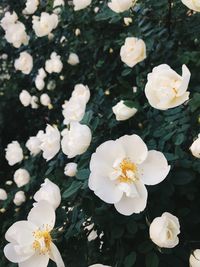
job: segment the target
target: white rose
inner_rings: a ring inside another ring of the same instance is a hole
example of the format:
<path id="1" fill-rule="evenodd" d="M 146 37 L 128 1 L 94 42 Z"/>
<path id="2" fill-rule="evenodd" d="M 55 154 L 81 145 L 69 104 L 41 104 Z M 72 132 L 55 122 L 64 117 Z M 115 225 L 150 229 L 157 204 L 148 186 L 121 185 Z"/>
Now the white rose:
<path id="1" fill-rule="evenodd" d="M 112 10 L 117 13 L 120 13 L 125 11 L 129 9 L 135 5 L 136 1 L 130 0 L 110 0 L 112 1 L 108 3 L 108 7 Z"/>
<path id="2" fill-rule="evenodd" d="M 152 73 L 148 74 L 147 81 L 148 79 L 145 89 L 145 94 L 148 100 L 150 105 L 155 108 L 161 110 L 165 110 L 176 107 L 182 104 L 189 99 L 189 94 L 190 94 L 187 90 L 191 74 L 186 65 L 182 65 L 182 76 L 179 75 L 166 64 L 162 64 L 154 68 L 153 69 Z"/>
<path id="3" fill-rule="evenodd" d="M 49 96 L 47 96 L 49 95 L 45 93 L 40 96 L 40 101 L 43 106 L 49 106 L 51 104 L 51 100 Z"/>
<path id="4" fill-rule="evenodd" d="M 11 24 L 15 24 L 16 21 L 17 23 L 18 18 L 17 14 L 14 12 L 11 14 L 10 12 L 6 12 L 4 16 L 0 22 L 1 27 L 4 29 L 5 32 L 9 27 Z"/>
<path id="5" fill-rule="evenodd" d="M 63 65 L 60 59 L 60 57 L 56 52 L 52 52 L 54 53 L 51 53 L 50 59 L 45 62 L 45 69 L 49 74 L 50 72 L 50 74 L 54 72 L 55 73 L 60 73 L 62 71 Z"/>
<path id="6" fill-rule="evenodd" d="M 200 267 L 200 249 L 197 249 L 194 251 L 193 252 L 190 256 L 189 263 L 190 263 L 190 267 Z"/>
<path id="7" fill-rule="evenodd" d="M 198 12 L 200 12 L 200 0 L 181 0 L 184 5 L 188 7 L 188 8 Z"/>
<path id="8" fill-rule="evenodd" d="M 72 65 L 72 66 L 76 65 L 80 63 L 78 55 L 74 53 L 70 53 L 69 56 L 68 61 L 67 59 L 68 64 Z"/>
<path id="9" fill-rule="evenodd" d="M 146 47 L 145 42 L 141 39 L 140 39 L 133 37 L 128 37 L 125 39 L 125 43 L 121 48 L 120 53 L 121 59 L 124 63 L 130 67 L 132 67 L 136 65 L 138 63 L 142 61 L 146 58 Z"/>
<path id="10" fill-rule="evenodd" d="M 179 242 L 178 234 L 180 234 L 180 226 L 178 218 L 169 213 L 165 212 L 166 213 L 163 213 L 161 217 L 158 217 L 154 219 L 150 226 L 149 231 L 151 240 L 157 245 L 162 248 L 172 248 L 176 246 Z"/>
<path id="11" fill-rule="evenodd" d="M 32 109 L 37 109 L 39 107 L 38 102 L 38 97 L 36 96 L 32 96 L 31 99 L 31 105 Z"/>
<path id="12" fill-rule="evenodd" d="M 54 0 L 53 5 L 54 10 L 53 11 L 54 13 L 59 14 L 61 11 L 61 7 L 59 6 L 64 6 L 65 4 L 64 0 Z"/>
<path id="13" fill-rule="evenodd" d="M 22 44 L 25 45 L 27 45 L 29 41 L 29 37 L 26 33 L 24 24 L 18 21 L 14 24 L 10 24 L 5 33 L 5 38 L 7 41 L 7 42 L 12 44 L 15 48 L 19 48 Z"/>
<path id="14" fill-rule="evenodd" d="M 16 70 L 20 70 L 22 73 L 26 74 L 30 74 L 31 71 L 33 67 L 33 59 L 31 55 L 25 51 L 20 53 L 20 57 L 17 59 L 15 61 L 14 65 Z"/>
<path id="15" fill-rule="evenodd" d="M 72 122 L 70 125 L 70 129 L 66 129 L 61 132 L 63 133 L 61 133 L 63 137 L 61 143 L 63 153 L 69 157 L 67 158 L 72 158 L 78 155 L 80 155 L 84 153 L 88 148 L 91 142 L 92 138 L 92 136 L 91 131 L 89 127 L 85 125 L 81 125 L 80 123 L 76 122 Z"/>
<path id="16" fill-rule="evenodd" d="M 4 253 L 7 259 L 22 267 L 46 267 L 50 259 L 54 261 L 57 267 L 65 267 L 65 265 L 60 254 L 57 247 L 53 242 L 54 238 L 52 234 L 55 225 L 56 217 L 55 211 L 51 205 L 46 201 L 40 201 L 39 203 L 35 204 L 28 214 L 27 220 L 19 221 L 15 222 L 7 231 L 5 235 L 6 240 L 9 242 L 4 248 Z"/>
<path id="17" fill-rule="evenodd" d="M 88 86 L 84 86 L 83 84 L 77 84 L 77 86 L 76 84 L 72 93 L 72 98 L 76 98 L 80 99 L 83 103 L 87 104 L 90 98 L 90 91 Z"/>
<path id="18" fill-rule="evenodd" d="M 193 142 L 190 148 L 192 155 L 197 158 L 200 158 L 200 134 L 199 134 L 197 139 Z"/>
<path id="19" fill-rule="evenodd" d="M 165 157 L 161 152 L 154 150 L 148 151 L 147 146 L 139 136 L 134 134 L 132 135 L 125 135 L 116 140 L 109 140 L 100 145 L 92 155 L 90 163 L 90 169 L 91 171 L 89 179 L 89 188 L 101 199 L 107 203 L 113 204 L 118 212 L 124 215 L 128 216 L 134 213 L 139 213 L 145 209 L 147 201 L 148 193 L 145 185 L 156 185 L 163 181 L 169 173 L 170 167 Z"/>
<path id="20" fill-rule="evenodd" d="M 43 131 L 41 131 L 39 132 L 38 137 L 41 143 L 40 147 L 43 152 L 43 158 L 47 161 L 51 160 L 59 151 L 60 149 L 60 133 L 57 128 L 58 127 L 52 127 L 51 125 L 47 125 L 45 134 Z"/>
<path id="21" fill-rule="evenodd" d="M 76 121 L 78 122 L 82 120 L 84 116 L 86 107 L 87 106 L 78 99 L 76 98 L 71 97 L 69 101 L 65 101 L 64 105 L 63 106 L 62 105 L 63 109 L 62 113 L 64 117 L 64 124 L 67 125 L 71 122 Z"/>
<path id="22" fill-rule="evenodd" d="M 12 143 L 8 144 L 7 148 L 5 149 L 6 151 L 6 156 L 5 156 L 7 161 L 9 162 L 7 163 L 11 166 L 15 165 L 17 163 L 21 162 L 23 159 L 23 153 L 22 148 L 21 148 L 19 143 L 16 141 L 12 141 Z"/>
<path id="23" fill-rule="evenodd" d="M 29 183 L 30 179 L 30 175 L 28 171 L 25 169 L 19 168 L 21 169 L 16 170 L 14 174 L 14 182 L 18 185 L 16 186 L 21 187 Z"/>
<path id="24" fill-rule="evenodd" d="M 67 164 L 66 165 L 64 169 L 64 173 L 66 176 L 73 177 L 76 175 L 77 171 L 77 164 L 73 162 L 71 162 Z"/>
<path id="25" fill-rule="evenodd" d="M 0 200 L 4 200 L 2 201 L 6 200 L 8 196 L 7 197 L 7 193 L 4 189 L 0 188 Z"/>
<path id="26" fill-rule="evenodd" d="M 42 12 L 40 17 L 34 16 L 32 22 L 35 33 L 38 37 L 42 37 L 47 35 L 52 32 L 51 31 L 57 27 L 58 23 L 58 16 L 55 14 L 51 14 L 44 12 Z"/>
<path id="27" fill-rule="evenodd" d="M 123 121 L 128 119 L 135 115 L 137 111 L 137 109 L 133 107 L 134 108 L 130 108 L 125 105 L 123 100 L 122 100 L 119 102 L 112 108 L 113 112 L 116 116 L 116 120 L 119 121 Z"/>
<path id="28" fill-rule="evenodd" d="M 39 152 L 40 154 L 41 149 L 40 148 L 41 143 L 39 138 L 37 137 L 39 134 L 40 136 L 40 132 L 39 132 L 37 136 L 31 136 L 33 137 L 30 137 L 26 143 L 26 146 L 30 152 L 32 156 L 36 156 Z"/>
<path id="29" fill-rule="evenodd" d="M 23 191 L 19 191 L 15 194 L 14 199 L 13 201 L 16 206 L 20 206 L 21 205 L 26 201 L 26 197 L 24 192 Z"/>
<path id="30" fill-rule="evenodd" d="M 74 8 L 75 11 L 77 11 L 85 8 L 91 4 L 92 0 L 73 0 Z"/>
<path id="31" fill-rule="evenodd" d="M 24 90 L 23 89 L 19 96 L 20 101 L 22 104 L 22 105 L 26 107 L 30 105 L 31 103 L 31 96 L 28 91 Z"/>
<path id="32" fill-rule="evenodd" d="M 57 209 L 61 202 L 61 195 L 59 187 L 55 184 L 56 183 L 51 182 L 47 177 L 42 185 L 41 183 L 41 188 L 35 193 L 34 197 L 33 197 L 36 202 L 40 202 L 40 201 L 44 200 L 50 203 L 54 209 Z"/>
<path id="33" fill-rule="evenodd" d="M 35 13 L 35 12 L 37 9 L 39 5 L 39 0 L 27 0 L 26 5 L 26 7 L 23 11 L 24 14 L 29 14 L 27 15 L 31 14 Z"/>

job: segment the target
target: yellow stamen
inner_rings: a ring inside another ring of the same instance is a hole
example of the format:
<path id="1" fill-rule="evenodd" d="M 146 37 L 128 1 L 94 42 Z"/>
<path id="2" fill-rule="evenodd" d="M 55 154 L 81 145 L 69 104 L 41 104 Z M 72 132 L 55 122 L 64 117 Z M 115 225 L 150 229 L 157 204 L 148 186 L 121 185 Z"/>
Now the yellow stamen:
<path id="1" fill-rule="evenodd" d="M 136 176 L 137 170 L 137 166 L 132 162 L 128 159 L 124 159 L 120 164 L 121 174 L 118 179 L 119 182 L 129 183 L 129 184 L 134 182 L 139 179 Z M 128 174 L 129 172 L 133 174 L 133 177 L 130 177 Z"/>
<path id="2" fill-rule="evenodd" d="M 35 251 L 36 250 L 41 254 L 45 254 L 50 252 L 50 250 L 52 239 L 50 234 L 50 230 L 49 232 L 48 229 L 41 231 L 40 229 L 34 232 L 33 231 L 33 235 L 35 239 L 33 243 L 33 247 Z"/>

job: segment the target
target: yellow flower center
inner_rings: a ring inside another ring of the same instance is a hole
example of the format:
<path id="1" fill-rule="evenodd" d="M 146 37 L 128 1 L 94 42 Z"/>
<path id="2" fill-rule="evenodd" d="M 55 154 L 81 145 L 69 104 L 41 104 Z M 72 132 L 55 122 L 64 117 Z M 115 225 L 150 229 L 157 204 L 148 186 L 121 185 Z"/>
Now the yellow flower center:
<path id="1" fill-rule="evenodd" d="M 118 181 L 120 182 L 127 183 L 129 184 L 134 182 L 138 180 L 137 171 L 137 166 L 133 162 L 126 158 L 120 164 L 121 175 L 118 177 Z"/>
<path id="2" fill-rule="evenodd" d="M 46 227 L 46 230 L 41 231 L 40 229 L 38 230 L 33 232 L 33 235 L 35 239 L 33 243 L 33 248 L 34 250 L 39 252 L 39 254 L 43 254 L 43 255 L 50 252 L 51 245 L 52 239 L 50 234 L 50 230 L 49 232 L 48 227 Z"/>

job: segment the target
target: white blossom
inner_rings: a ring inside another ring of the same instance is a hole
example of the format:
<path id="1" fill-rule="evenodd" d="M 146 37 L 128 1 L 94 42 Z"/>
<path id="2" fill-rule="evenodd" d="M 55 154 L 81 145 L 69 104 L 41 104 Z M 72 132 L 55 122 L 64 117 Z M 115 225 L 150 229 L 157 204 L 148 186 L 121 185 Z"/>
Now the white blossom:
<path id="1" fill-rule="evenodd" d="M 59 54 L 58 56 L 56 52 L 52 52 L 50 58 L 50 59 L 45 62 L 45 69 L 49 74 L 50 72 L 50 74 L 54 72 L 55 73 L 60 73 L 62 71 L 63 65 L 61 59 L 60 61 L 60 57 Z"/>
<path id="2" fill-rule="evenodd" d="M 66 176 L 73 177 L 76 175 L 77 171 L 77 164 L 73 162 L 69 162 L 71 163 L 67 163 L 64 169 L 64 173 Z"/>
<path id="3" fill-rule="evenodd" d="M 30 105 L 31 103 L 31 96 L 28 91 L 24 90 L 22 90 L 22 91 L 19 95 L 20 103 L 21 101 L 22 105 L 26 107 Z"/>
<path id="4" fill-rule="evenodd" d="M 188 8 L 193 10 L 197 12 L 200 12 L 200 1 L 198 0 L 181 0 L 184 5 L 188 7 Z"/>
<path id="5" fill-rule="evenodd" d="M 26 201 L 26 197 L 24 191 L 18 191 L 15 195 L 13 201 L 16 206 L 20 206 Z"/>
<path id="6" fill-rule="evenodd" d="M 112 1 L 108 3 L 108 7 L 113 11 L 117 13 L 120 13 L 125 11 L 129 9 L 135 5 L 136 1 L 134 0 L 110 0 Z"/>
<path id="7" fill-rule="evenodd" d="M 199 134 L 197 139 L 193 142 L 190 148 L 190 150 L 193 156 L 197 158 L 200 158 L 200 134 Z"/>
<path id="8" fill-rule="evenodd" d="M 80 63 L 78 55 L 75 53 L 70 53 L 67 61 L 68 63 L 69 64 L 73 66 L 74 66 Z"/>
<path id="9" fill-rule="evenodd" d="M 189 261 L 190 267 L 200 267 L 200 249 L 195 249 L 197 250 L 194 250 L 192 254 L 191 253 Z"/>
<path id="10" fill-rule="evenodd" d="M 26 146 L 30 152 L 32 156 L 35 156 L 40 153 L 41 149 L 40 147 L 41 143 L 40 139 L 37 137 L 40 136 L 40 132 L 37 132 L 39 133 L 35 136 L 30 137 L 26 143 Z"/>
<path id="11" fill-rule="evenodd" d="M 30 181 L 30 176 L 29 172 L 25 169 L 19 168 L 21 169 L 17 169 L 14 174 L 14 181 L 18 187 L 21 187 L 29 183 Z"/>
<path id="12" fill-rule="evenodd" d="M 115 114 L 117 122 L 118 121 L 123 121 L 128 119 L 135 115 L 137 111 L 137 109 L 133 107 L 134 108 L 131 108 L 125 105 L 123 100 L 122 100 L 116 104 L 112 109 L 114 114 Z"/>
<path id="13" fill-rule="evenodd" d="M 130 215 L 134 213 L 139 213 L 144 210 L 146 206 L 148 193 L 145 185 L 154 185 L 163 181 L 166 177 L 170 169 L 170 168 L 165 157 L 161 152 L 154 150 L 148 151 L 146 145 L 138 135 L 126 135 L 116 140 L 110 140 L 105 142 L 98 147 L 95 153 L 91 156 L 90 167 L 91 173 L 89 179 L 89 188 L 94 191 L 95 194 L 104 201 L 114 205 L 118 212 L 124 215 Z"/>
<path id="14" fill-rule="evenodd" d="M 51 100 L 48 94 L 45 93 L 41 95 L 40 98 L 40 103 L 44 106 L 50 106 L 51 104 Z"/>
<path id="15" fill-rule="evenodd" d="M 8 160 L 8 164 L 11 166 L 15 165 L 17 163 L 21 162 L 23 159 L 23 151 L 20 145 L 17 141 L 12 141 L 12 143 L 8 144 L 7 148 L 5 149 L 6 151 L 6 157 L 5 155 L 7 162 Z"/>
<path id="16" fill-rule="evenodd" d="M 2 201 L 6 200 L 8 196 L 7 197 L 7 193 L 4 189 L 0 188 L 0 201 Z"/>
<path id="17" fill-rule="evenodd" d="M 15 61 L 14 65 L 16 70 L 20 70 L 22 73 L 26 74 L 30 74 L 31 71 L 33 67 L 33 59 L 31 55 L 25 51 L 20 53 L 20 57 L 17 59 Z"/>
<path id="18" fill-rule="evenodd" d="M 25 10 L 24 8 L 23 12 L 25 15 L 34 14 L 37 9 L 39 5 L 39 0 L 27 0 Z"/>
<path id="19" fill-rule="evenodd" d="M 74 8 L 75 11 L 78 11 L 87 7 L 91 4 L 92 0 L 73 0 Z"/>

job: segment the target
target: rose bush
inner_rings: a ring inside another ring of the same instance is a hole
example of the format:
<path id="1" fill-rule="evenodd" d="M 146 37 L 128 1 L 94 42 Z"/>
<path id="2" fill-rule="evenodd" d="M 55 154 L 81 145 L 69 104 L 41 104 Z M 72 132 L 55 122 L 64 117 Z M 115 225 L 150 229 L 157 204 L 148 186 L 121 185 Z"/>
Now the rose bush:
<path id="1" fill-rule="evenodd" d="M 200 126 L 200 81 L 199 70 L 200 62 L 199 1 L 173 0 L 166 1 L 148 0 L 144 1 L 116 0 L 76 0 L 70 1 L 54 0 L 1 0 L 0 7 L 0 157 L 0 238 L 0 266 L 13 267 L 19 263 L 19 267 L 28 267 L 35 264 L 40 267 L 46 267 L 50 257 L 49 266 L 87 267 L 92 266 L 134 267 L 188 267 L 190 261 L 191 266 L 197 266 L 199 261 L 200 237 L 199 229 L 200 189 L 199 140 Z M 133 136 L 137 136 L 139 142 L 126 141 Z M 53 221 L 49 223 L 47 211 L 50 211 Z M 38 256 L 39 251 L 43 256 L 43 261 Z M 37 265 L 34 260 L 40 261 Z"/>

